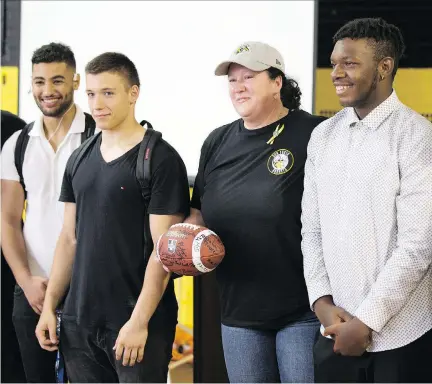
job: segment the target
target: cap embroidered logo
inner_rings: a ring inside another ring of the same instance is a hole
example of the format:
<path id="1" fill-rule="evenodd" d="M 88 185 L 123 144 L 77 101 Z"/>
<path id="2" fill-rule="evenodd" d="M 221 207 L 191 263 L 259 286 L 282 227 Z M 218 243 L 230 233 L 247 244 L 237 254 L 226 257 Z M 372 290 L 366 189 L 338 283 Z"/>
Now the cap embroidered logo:
<path id="1" fill-rule="evenodd" d="M 249 52 L 250 50 L 250 49 L 249 45 L 241 45 L 240 48 L 239 46 L 235 52 L 237 54 L 239 54 L 243 52 Z"/>

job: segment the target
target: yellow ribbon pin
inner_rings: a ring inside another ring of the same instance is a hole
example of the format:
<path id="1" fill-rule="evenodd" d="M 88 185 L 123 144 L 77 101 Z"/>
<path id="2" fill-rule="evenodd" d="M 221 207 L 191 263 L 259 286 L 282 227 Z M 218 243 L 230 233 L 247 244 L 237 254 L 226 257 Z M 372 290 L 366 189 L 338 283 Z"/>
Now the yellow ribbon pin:
<path id="1" fill-rule="evenodd" d="M 276 137 L 278 137 L 283 130 L 284 128 L 284 124 L 281 124 L 283 125 L 279 127 L 279 125 L 278 125 L 273 133 L 272 137 L 267 141 L 267 144 L 272 145 Z"/>

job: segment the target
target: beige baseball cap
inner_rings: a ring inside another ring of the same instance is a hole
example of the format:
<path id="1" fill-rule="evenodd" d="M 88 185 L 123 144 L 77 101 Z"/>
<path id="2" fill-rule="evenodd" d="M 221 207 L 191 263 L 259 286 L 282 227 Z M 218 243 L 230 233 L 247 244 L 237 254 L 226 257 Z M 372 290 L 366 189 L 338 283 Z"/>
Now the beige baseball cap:
<path id="1" fill-rule="evenodd" d="M 215 76 L 220 76 L 227 75 L 230 64 L 236 63 L 254 71 L 262 71 L 272 67 L 279 69 L 285 74 L 285 68 L 284 61 L 281 54 L 276 49 L 269 45 L 261 42 L 250 42 L 245 42 L 235 49 L 228 60 L 224 61 L 218 65 L 215 71 Z"/>

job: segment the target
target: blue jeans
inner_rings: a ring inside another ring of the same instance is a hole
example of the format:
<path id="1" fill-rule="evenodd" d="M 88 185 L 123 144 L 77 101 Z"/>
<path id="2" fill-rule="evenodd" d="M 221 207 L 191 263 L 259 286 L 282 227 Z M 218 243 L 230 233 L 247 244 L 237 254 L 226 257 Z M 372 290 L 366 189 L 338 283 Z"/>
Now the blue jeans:
<path id="1" fill-rule="evenodd" d="M 274 383 L 278 382 L 307 383 L 314 383 L 313 347 L 320 324 L 314 313 L 310 312 L 306 314 L 297 321 L 278 331 L 264 331 L 245 328 L 229 327 L 222 324 L 222 338 L 225 361 L 230 382 L 237 383 Z"/>

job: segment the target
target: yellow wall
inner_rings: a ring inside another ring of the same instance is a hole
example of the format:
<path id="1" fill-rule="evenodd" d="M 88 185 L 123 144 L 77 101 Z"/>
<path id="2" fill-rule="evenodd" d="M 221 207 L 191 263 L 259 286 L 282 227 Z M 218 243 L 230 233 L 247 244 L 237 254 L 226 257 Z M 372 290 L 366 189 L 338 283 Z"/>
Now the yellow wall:
<path id="1" fill-rule="evenodd" d="M 18 75 L 18 67 L 6 66 L 2 66 L 1 69 L 2 84 L 1 87 L 1 109 L 8 111 L 14 114 L 18 114 L 18 84 L 19 80 Z"/>
<path id="2" fill-rule="evenodd" d="M 395 80 L 394 87 L 400 100 L 405 104 L 426 117 L 432 122 L 432 68 L 421 69 L 405 68 L 400 68 L 397 73 Z M 316 74 L 315 110 L 314 113 L 325 116 L 331 116 L 342 108 L 336 96 L 335 90 L 330 78 L 331 69 L 325 68 L 318 68 Z"/>
<path id="3" fill-rule="evenodd" d="M 176 295 L 179 307 L 178 322 L 183 325 L 189 328 L 193 328 L 193 276 L 184 276 L 179 278 L 174 281 Z M 192 188 L 190 188 L 190 193 L 192 196 Z"/>
<path id="4" fill-rule="evenodd" d="M 179 278 L 174 281 L 176 296 L 179 305 L 178 322 L 183 325 L 191 329 L 193 328 L 193 276 L 184 276 Z"/>

